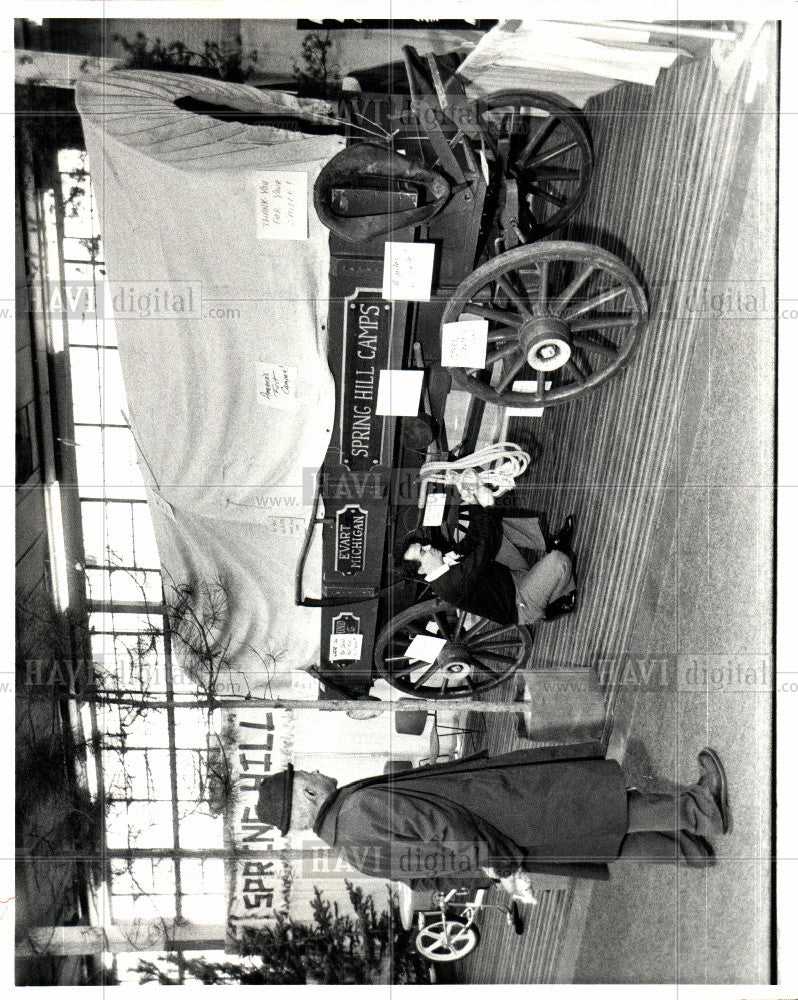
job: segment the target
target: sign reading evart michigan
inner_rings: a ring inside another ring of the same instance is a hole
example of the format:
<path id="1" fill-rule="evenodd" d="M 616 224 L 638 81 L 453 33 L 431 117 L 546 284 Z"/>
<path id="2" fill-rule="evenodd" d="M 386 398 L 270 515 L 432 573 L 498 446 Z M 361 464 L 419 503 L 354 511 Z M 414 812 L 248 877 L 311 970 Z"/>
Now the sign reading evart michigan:
<path id="1" fill-rule="evenodd" d="M 335 552 L 335 571 L 344 575 L 351 576 L 362 572 L 365 567 L 365 558 L 368 518 L 368 512 L 356 504 L 350 504 L 336 511 Z"/>

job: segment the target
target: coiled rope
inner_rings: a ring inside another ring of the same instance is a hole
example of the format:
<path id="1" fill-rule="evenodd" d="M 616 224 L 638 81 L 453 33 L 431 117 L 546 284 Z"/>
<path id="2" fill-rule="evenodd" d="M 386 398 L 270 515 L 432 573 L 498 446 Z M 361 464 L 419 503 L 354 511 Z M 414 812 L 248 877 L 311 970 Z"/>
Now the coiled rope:
<path id="1" fill-rule="evenodd" d="M 419 507 L 425 507 L 428 486 L 432 484 L 456 487 L 463 502 L 468 504 L 481 503 L 484 507 L 493 504 L 496 498 L 505 494 L 514 488 L 516 479 L 527 470 L 531 457 L 517 445 L 510 442 L 499 442 L 483 448 L 465 457 L 450 462 L 436 461 L 426 463 L 420 470 L 421 485 L 419 499 Z"/>

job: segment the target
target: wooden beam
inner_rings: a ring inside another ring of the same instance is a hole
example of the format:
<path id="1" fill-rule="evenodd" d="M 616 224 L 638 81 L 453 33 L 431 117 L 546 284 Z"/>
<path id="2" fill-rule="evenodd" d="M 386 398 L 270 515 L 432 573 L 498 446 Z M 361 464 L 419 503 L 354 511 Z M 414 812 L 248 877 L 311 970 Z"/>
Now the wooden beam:
<path id="1" fill-rule="evenodd" d="M 226 941 L 226 924 L 194 924 L 183 922 L 179 925 L 163 920 L 122 921 L 104 926 L 49 926 L 29 928 L 26 938 L 16 943 L 15 953 L 17 957 L 31 957 L 41 955 L 60 956 L 149 951 L 164 951 L 224 948 Z"/>

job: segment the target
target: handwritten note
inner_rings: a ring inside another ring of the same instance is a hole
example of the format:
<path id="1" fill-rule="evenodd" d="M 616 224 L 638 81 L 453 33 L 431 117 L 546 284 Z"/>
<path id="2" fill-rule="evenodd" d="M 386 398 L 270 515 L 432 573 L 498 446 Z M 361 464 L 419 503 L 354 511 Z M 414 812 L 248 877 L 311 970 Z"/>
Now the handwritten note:
<path id="1" fill-rule="evenodd" d="M 256 235 L 259 240 L 304 240 L 308 238 L 308 177 L 304 171 L 275 171 L 270 170 L 256 172 Z"/>
<path id="2" fill-rule="evenodd" d="M 471 369 L 484 369 L 486 360 L 488 328 L 488 320 L 479 318 L 462 320 L 442 324 L 441 362 L 444 367 L 459 367 Z"/>
<path id="3" fill-rule="evenodd" d="M 442 492 L 438 493 L 429 493 L 426 498 L 425 508 L 423 518 L 423 526 L 430 527 L 442 525 L 446 503 L 446 494 Z"/>
<path id="4" fill-rule="evenodd" d="M 360 659 L 362 650 L 363 635 L 355 633 L 344 633 L 330 635 L 330 661 L 337 661 L 344 660 L 349 661 L 356 661 Z"/>
<path id="5" fill-rule="evenodd" d="M 419 410 L 420 398 L 423 380 L 423 371 L 417 370 L 381 370 L 380 373 L 375 411 L 377 415 L 394 416 L 416 416 Z"/>
<path id="6" fill-rule="evenodd" d="M 407 648 L 405 654 L 409 659 L 423 661 L 430 664 L 434 663 L 446 643 L 444 638 L 424 634 L 415 636 Z"/>
<path id="7" fill-rule="evenodd" d="M 296 377 L 297 371 L 294 366 L 287 366 L 277 363 L 260 361 L 258 365 L 256 376 L 256 390 L 258 402 L 262 405 L 286 411 L 292 412 L 296 410 Z"/>
<path id="8" fill-rule="evenodd" d="M 415 243 L 385 242 L 383 282 L 383 297 L 389 300 L 430 301 L 435 253 L 435 245 L 431 243 Z"/>

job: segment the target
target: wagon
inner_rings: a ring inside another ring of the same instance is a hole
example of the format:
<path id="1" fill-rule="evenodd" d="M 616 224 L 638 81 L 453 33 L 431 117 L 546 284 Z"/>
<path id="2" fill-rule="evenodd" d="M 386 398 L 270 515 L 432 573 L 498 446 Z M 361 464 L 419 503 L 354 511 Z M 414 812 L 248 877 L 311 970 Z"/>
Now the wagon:
<path id="1" fill-rule="evenodd" d="M 332 440 L 318 478 L 313 516 L 297 576 L 297 602 L 322 606 L 320 679 L 331 696 L 363 696 L 377 676 L 404 694 L 441 699 L 472 697 L 501 683 L 529 658 L 531 638 L 526 626 L 502 626 L 467 614 L 425 593 L 423 583 L 401 580 L 390 565 L 394 540 L 420 523 L 418 471 L 427 460 L 461 458 L 473 453 L 487 407 L 547 408 L 569 402 L 619 374 L 635 354 L 647 325 L 647 299 L 635 275 L 618 257 L 594 245 L 551 239 L 551 233 L 573 215 L 588 191 L 594 161 L 588 127 L 581 113 L 550 94 L 506 90 L 481 101 L 468 101 L 460 81 L 434 55 L 422 59 L 409 46 L 403 50 L 410 95 L 349 95 L 345 109 L 350 128 L 347 146 L 321 172 L 314 191 L 316 211 L 330 230 L 329 358 L 338 396 Z M 384 296 L 385 243 L 429 243 L 435 248 L 432 287 L 428 300 L 410 301 Z M 379 373 L 399 369 L 423 371 L 423 391 L 418 411 L 399 417 L 376 412 Z M 454 366 L 442 352 L 442 325 L 471 319 L 488 321 L 484 367 Z M 321 526 L 323 550 L 322 599 L 311 601 L 303 593 L 302 570 L 313 532 Z M 447 407 L 457 393 L 469 402 L 457 440 L 448 440 Z M 444 640 L 432 662 L 417 657 L 410 645 L 419 636 Z M 450 505 L 448 532 L 457 532 L 457 505 Z"/>

